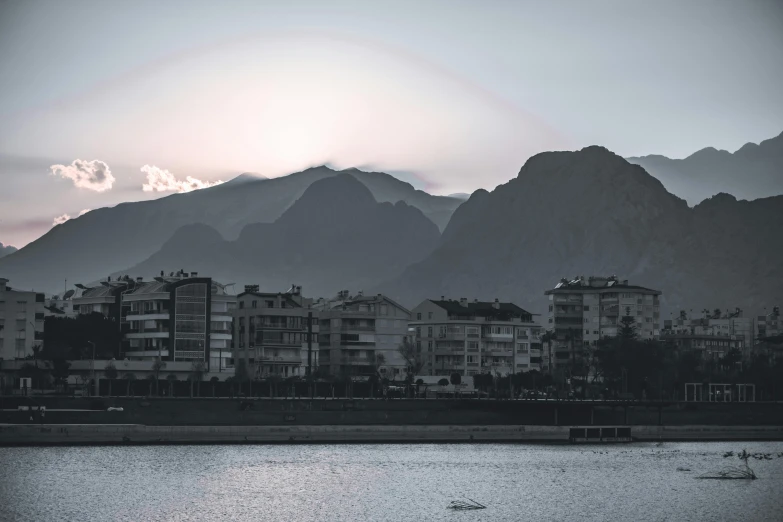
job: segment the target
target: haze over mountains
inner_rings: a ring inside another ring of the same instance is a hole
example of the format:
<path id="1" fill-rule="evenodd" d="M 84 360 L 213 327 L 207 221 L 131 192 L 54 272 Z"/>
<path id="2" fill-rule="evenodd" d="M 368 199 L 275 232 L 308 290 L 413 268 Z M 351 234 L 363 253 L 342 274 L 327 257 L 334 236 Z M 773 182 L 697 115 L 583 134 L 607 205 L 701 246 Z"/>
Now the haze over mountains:
<path id="1" fill-rule="evenodd" d="M 0 258 L 15 252 L 18 250 L 16 248 L 10 245 L 4 245 L 1 241 L 0 243 Z"/>
<path id="2" fill-rule="evenodd" d="M 783 133 L 775 137 L 758 143 L 748 143 L 733 153 L 709 147 L 701 150 L 683 159 L 672 159 L 659 155 L 626 158 L 629 162 L 640 165 L 661 181 L 668 191 L 683 198 L 692 206 L 719 193 L 729 193 L 740 199 L 751 200 L 770 196 L 783 194 Z"/>
<path id="3" fill-rule="evenodd" d="M 408 268 L 402 275 L 378 287 L 406 303 L 433 296 L 510 299 L 535 312 L 545 312 L 542 293 L 564 277 L 615 274 L 636 284 L 663 290 L 662 309 L 665 313 L 683 308 L 732 308 L 739 306 L 749 311 L 770 305 L 783 294 L 783 233 L 783 195 L 749 202 L 736 200 L 732 195 L 720 194 L 691 208 L 681 199 L 667 192 L 662 183 L 639 167 L 601 147 L 588 147 L 578 152 L 544 152 L 529 159 L 516 178 L 490 192 L 479 190 L 455 212 L 436 249 L 425 260 Z"/>
<path id="4" fill-rule="evenodd" d="M 436 244 L 440 234 L 436 225 L 417 208 L 402 201 L 378 203 L 370 190 L 355 177 L 347 173 L 315 181 L 294 204 L 273 223 L 258 223 L 245 226 L 235 241 L 225 241 L 214 228 L 200 224 L 184 226 L 159 251 L 139 265 L 130 268 L 123 273 L 152 277 L 173 267 L 209 275 L 225 282 L 239 281 L 258 284 L 264 289 L 277 290 L 286 282 L 303 285 L 309 295 L 329 295 L 339 287 L 356 291 L 398 274 L 406 267 L 426 256 Z"/>
<path id="5" fill-rule="evenodd" d="M 60 292 L 66 279 L 72 283 L 94 281 L 139 262 L 156 252 L 181 227 L 198 223 L 210 226 L 227 239 L 235 239 L 246 225 L 253 223 L 272 223 L 316 181 L 337 175 L 338 171 L 322 166 L 275 179 L 261 179 L 248 175 L 242 175 L 229 182 L 214 187 L 181 194 L 176 194 L 155 200 L 120 204 L 114 207 L 97 209 L 52 228 L 47 234 L 27 245 L 14 255 L 0 260 L 0 273 L 19 288 L 30 288 L 50 292 Z M 360 180 L 380 203 L 403 201 L 418 208 L 433 222 L 444 228 L 454 209 L 463 201 L 459 199 L 429 195 L 387 174 L 350 169 L 344 171 Z"/>
<path id="6" fill-rule="evenodd" d="M 625 159 L 599 146 L 572 152 L 548 152 L 531 157 L 514 179 L 490 192 L 480 189 L 463 202 L 464 195 L 431 196 L 386 174 L 318 167 L 280 178 L 261 179 L 245 174 L 219 186 L 154 200 L 95 210 L 56 227 L 35 242 L 0 260 L 0 277 L 10 278 L 14 287 L 59 293 L 66 277 L 70 283 L 88 283 L 116 274 L 148 277 L 183 268 L 239 285 L 256 284 L 269 291 L 282 290 L 294 283 L 302 285 L 307 296 L 329 296 L 342 289 L 384 292 L 409 307 L 430 296 L 509 299 L 537 314 L 547 309 L 543 292 L 564 277 L 613 274 L 663 291 L 662 310 L 742 307 L 750 313 L 775 304 L 783 291 L 783 195 L 745 201 L 709 187 L 765 185 L 779 194 L 781 135 L 758 145 L 747 145 L 735 153 L 702 151 L 682 161 L 656 157 Z M 681 171 L 664 171 L 669 183 L 711 196 L 692 207 L 634 161 L 676 166 Z M 716 162 L 714 184 L 707 178 L 708 160 L 716 155 L 727 160 Z M 765 182 L 742 183 L 750 174 Z"/>

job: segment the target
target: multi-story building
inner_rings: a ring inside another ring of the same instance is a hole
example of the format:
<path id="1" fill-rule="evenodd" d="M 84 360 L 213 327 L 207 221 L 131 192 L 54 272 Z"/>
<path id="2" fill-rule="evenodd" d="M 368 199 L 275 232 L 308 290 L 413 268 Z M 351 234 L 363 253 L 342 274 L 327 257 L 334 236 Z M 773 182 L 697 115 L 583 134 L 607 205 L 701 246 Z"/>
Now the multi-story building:
<path id="1" fill-rule="evenodd" d="M 22 359 L 34 354 L 34 346 L 39 350 L 43 346 L 44 312 L 45 296 L 41 293 L 13 289 L 8 286 L 9 279 L 0 278 L 0 360 Z"/>
<path id="2" fill-rule="evenodd" d="M 312 309 L 313 300 L 302 296 L 300 286 L 293 285 L 290 290 L 284 293 L 260 293 L 257 285 L 245 286 L 245 291 L 237 296 L 238 306 L 233 310 L 234 326 L 234 361 L 243 359 L 246 367 L 252 376 L 261 378 L 273 375 L 285 377 L 294 376 L 306 376 L 308 364 L 313 372 L 319 367 L 318 337 L 318 312 Z"/>
<path id="3" fill-rule="evenodd" d="M 162 275 L 147 283 L 138 278 L 133 286 L 121 295 L 121 315 L 123 319 L 123 352 L 119 357 L 134 360 L 146 360 L 159 358 L 165 361 L 205 362 L 207 371 L 217 371 L 225 367 L 231 356 L 231 329 L 232 313 L 237 297 L 227 292 L 225 286 L 207 277 L 199 277 L 197 273 L 180 271 L 166 276 Z"/>
<path id="4" fill-rule="evenodd" d="M 74 309 L 74 302 L 73 298 L 75 294 L 75 290 L 70 290 L 61 295 L 55 295 L 45 300 L 45 316 L 47 316 L 74 318 L 78 315 L 78 311 Z"/>
<path id="5" fill-rule="evenodd" d="M 410 318 L 410 311 L 382 294 L 371 296 L 358 295 L 350 296 L 347 290 L 340 292 L 336 298 L 329 300 L 320 300 L 313 306 L 319 310 L 320 318 L 319 333 L 320 366 L 332 375 L 359 376 L 367 376 L 376 374 L 392 379 L 405 376 L 407 365 L 399 350 L 408 331 L 408 322 Z"/>
<path id="6" fill-rule="evenodd" d="M 756 321 L 754 335 L 754 339 L 760 339 L 772 337 L 777 337 L 783 335 L 783 319 L 780 314 L 780 310 L 778 306 L 774 306 L 771 313 L 758 316 Z"/>
<path id="7" fill-rule="evenodd" d="M 110 319 L 117 321 L 118 326 L 122 321 L 124 316 L 122 304 L 124 294 L 138 287 L 141 282 L 141 278 L 134 279 L 126 276 L 116 278 L 108 277 L 106 281 L 101 281 L 98 285 L 88 286 L 81 284 L 76 284 L 77 291 L 72 300 L 72 311 L 76 314 L 86 315 L 94 312 L 99 313 Z"/>
<path id="8" fill-rule="evenodd" d="M 659 291 L 629 284 L 627 280 L 618 280 L 615 276 L 605 277 L 588 277 L 580 276 L 572 280 L 563 279 L 552 289 L 544 293 L 550 298 L 547 329 L 552 331 L 556 337 L 550 344 L 552 348 L 545 355 L 548 365 L 554 369 L 574 360 L 575 351 L 582 352 L 584 346 L 595 346 L 600 338 L 617 336 L 621 326 L 621 319 L 626 316 L 633 317 L 637 335 L 640 339 L 654 339 L 660 335 Z"/>
<path id="9" fill-rule="evenodd" d="M 428 375 L 449 375 L 455 372 L 466 376 L 481 373 L 488 373 L 505 375 L 541 368 L 541 326 L 533 321 L 533 315 L 513 303 L 476 301 L 470 302 L 464 298 L 457 300 L 447 300 L 442 296 L 440 300 L 425 300 L 412 310 L 412 318 L 409 325 L 414 331 L 416 350 L 421 353 L 425 363 L 423 372 Z"/>
<path id="10" fill-rule="evenodd" d="M 719 309 L 714 311 L 704 310 L 705 317 L 697 319 L 689 319 L 684 312 L 680 317 L 663 321 L 662 336 L 670 338 L 674 335 L 696 335 L 703 336 L 708 335 L 741 340 L 743 354 L 747 356 L 754 343 L 754 321 L 752 317 L 743 317 L 742 310 L 736 308 L 734 312 L 720 313 Z M 739 347 L 735 345 L 731 347 Z"/>

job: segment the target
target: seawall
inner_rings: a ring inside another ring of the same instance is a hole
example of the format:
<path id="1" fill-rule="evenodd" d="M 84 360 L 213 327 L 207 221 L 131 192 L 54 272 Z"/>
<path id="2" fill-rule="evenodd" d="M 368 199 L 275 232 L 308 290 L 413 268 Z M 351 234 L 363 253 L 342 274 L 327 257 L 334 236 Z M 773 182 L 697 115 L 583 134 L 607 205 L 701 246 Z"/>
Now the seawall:
<path id="1" fill-rule="evenodd" d="M 29 424 L 31 413 L 26 408 L 46 407 L 44 420 L 33 414 L 33 423 L 60 424 L 116 424 L 158 426 L 375 426 L 383 425 L 444 426 L 563 426 L 586 425 L 667 426 L 711 425 L 716 426 L 783 426 L 783 403 L 686 403 L 682 402 L 654 403 L 624 402 L 452 400 L 290 399 L 244 399 L 132 398 L 0 397 L 0 424 Z M 122 408 L 122 411 L 107 411 L 109 407 Z"/>
<path id="2" fill-rule="evenodd" d="M 97 425 L 6 425 L 0 425 L 0 446 L 127 444 L 226 444 L 249 443 L 267 444 L 276 443 L 433 443 L 438 442 L 461 443 L 498 442 L 569 443 L 570 426 L 512 426 L 508 425 L 480 426 L 457 426 L 451 425 L 429 426 L 396 425 L 374 426 L 194 426 Z M 633 426 L 630 430 L 633 441 L 718 441 L 783 440 L 783 426 Z"/>

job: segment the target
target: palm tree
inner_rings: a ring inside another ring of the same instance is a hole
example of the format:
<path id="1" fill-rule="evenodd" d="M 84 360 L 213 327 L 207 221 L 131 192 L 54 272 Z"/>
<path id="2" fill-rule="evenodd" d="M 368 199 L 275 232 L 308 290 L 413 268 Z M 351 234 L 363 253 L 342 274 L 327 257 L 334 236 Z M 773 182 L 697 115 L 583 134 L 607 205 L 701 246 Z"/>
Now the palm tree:
<path id="1" fill-rule="evenodd" d="M 155 382 L 155 392 L 156 396 L 159 395 L 159 390 L 158 386 L 159 380 L 159 375 L 161 370 L 166 368 L 166 363 L 158 357 L 154 362 L 152 366 L 153 373 L 150 377 L 154 378 Z"/>
<path id="2" fill-rule="evenodd" d="M 212 393 L 213 399 L 215 396 L 215 388 L 218 381 L 219 383 L 219 379 L 217 376 L 213 376 L 210 380 L 210 381 L 212 384 Z"/>
<path id="3" fill-rule="evenodd" d="M 112 395 L 112 384 L 113 380 L 117 378 L 118 372 L 112 361 L 110 361 L 104 369 L 104 375 L 108 381 L 108 394 L 110 398 Z"/>
<path id="4" fill-rule="evenodd" d="M 174 396 L 173 392 L 174 384 L 172 384 L 178 380 L 178 379 L 176 375 L 172 373 L 172 374 L 167 375 L 166 380 L 168 381 L 169 385 L 169 396 L 172 397 Z"/>
<path id="5" fill-rule="evenodd" d="M 195 381 L 197 384 L 197 395 L 200 395 L 200 383 L 203 378 L 205 371 L 205 365 L 203 361 L 195 361 L 192 363 L 190 379 L 191 383 L 191 397 L 193 397 L 193 382 Z"/>
<path id="6" fill-rule="evenodd" d="M 136 375 L 130 372 L 129 372 L 124 374 L 123 379 L 127 380 L 126 396 L 130 397 L 130 394 L 132 386 L 132 382 L 136 380 Z"/>

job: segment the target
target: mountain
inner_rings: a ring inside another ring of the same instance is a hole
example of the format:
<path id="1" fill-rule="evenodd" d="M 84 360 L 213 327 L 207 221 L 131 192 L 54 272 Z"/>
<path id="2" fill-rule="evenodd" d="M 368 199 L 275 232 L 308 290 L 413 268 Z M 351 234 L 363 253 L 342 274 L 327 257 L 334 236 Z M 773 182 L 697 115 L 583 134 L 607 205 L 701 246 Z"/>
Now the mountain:
<path id="1" fill-rule="evenodd" d="M 122 272 L 134 276 L 151 277 L 160 273 L 182 269 L 207 274 L 225 283 L 256 284 L 267 290 L 284 290 L 293 283 L 304 286 L 307 295 L 328 296 L 342 289 L 364 289 L 378 281 L 398 275 L 404 268 L 426 256 L 437 242 L 440 234 L 436 225 L 417 208 L 400 201 L 394 204 L 376 202 L 371 190 L 349 172 L 315 181 L 300 198 L 273 223 L 258 223 L 245 226 L 235 241 L 224 240 L 215 229 L 203 224 L 188 225 L 179 229 L 161 250 L 143 262 Z"/>
<path id="2" fill-rule="evenodd" d="M 271 223 L 277 219 L 316 181 L 335 176 L 340 172 L 324 166 L 273 179 L 265 179 L 246 174 L 220 185 L 187 193 L 170 195 L 156 200 L 121 204 L 111 208 L 97 209 L 52 228 L 48 233 L 13 254 L 0 260 L 0 276 L 10 279 L 16 286 L 34 288 L 45 291 L 56 291 L 62 288 L 63 280 L 84 283 L 99 279 L 147 258 L 154 253 L 182 226 L 198 223 L 210 226 L 226 239 L 235 239 L 246 225 L 253 223 Z M 454 209 L 463 202 L 459 199 L 430 195 L 384 173 L 350 169 L 343 172 L 354 177 L 367 187 L 377 201 L 394 203 L 402 201 L 419 209 L 424 215 L 441 228 L 445 227 Z"/>
<path id="3" fill-rule="evenodd" d="M 549 152 L 530 157 L 516 178 L 490 192 L 479 190 L 457 210 L 432 254 L 376 289 L 413 306 L 423 299 L 442 296 L 510 300 L 536 313 L 547 313 L 544 292 L 565 277 L 614 274 L 635 284 L 662 290 L 662 318 L 679 309 L 730 308 L 737 306 L 749 311 L 773 304 L 783 293 L 783 236 L 779 230 L 783 219 L 783 196 L 743 202 L 722 193 L 690 209 L 684 200 L 667 192 L 662 183 L 641 168 L 601 147 L 590 147 L 574 152 Z"/>
<path id="4" fill-rule="evenodd" d="M 669 191 L 682 197 L 693 205 L 720 192 L 734 194 L 737 198 L 750 200 L 783 194 L 783 133 L 758 144 L 748 143 L 733 153 L 712 148 L 705 148 L 684 159 L 672 159 L 659 155 L 626 158 L 629 162 L 640 165 L 651 174 L 660 180 Z"/>
<path id="5" fill-rule="evenodd" d="M 0 258 L 15 252 L 18 250 L 16 248 L 10 245 L 4 245 L 1 241 L 0 243 Z"/>

